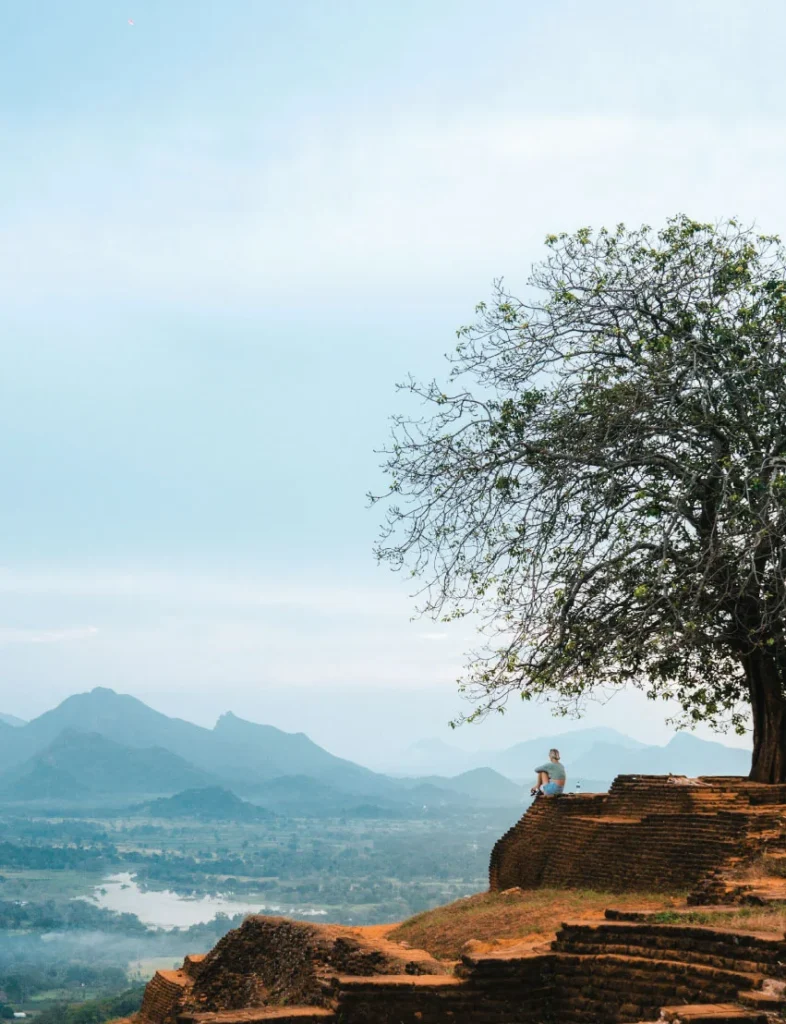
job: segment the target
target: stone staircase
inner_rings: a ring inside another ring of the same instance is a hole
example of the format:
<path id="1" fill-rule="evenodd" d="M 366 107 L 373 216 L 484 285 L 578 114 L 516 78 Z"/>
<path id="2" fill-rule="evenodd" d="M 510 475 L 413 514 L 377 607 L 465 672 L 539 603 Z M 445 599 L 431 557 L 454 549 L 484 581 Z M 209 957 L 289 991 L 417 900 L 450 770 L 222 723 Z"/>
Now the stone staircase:
<path id="1" fill-rule="evenodd" d="M 646 919 L 638 921 L 607 920 L 601 923 L 576 922 L 563 924 L 552 947 L 555 952 L 586 955 L 600 953 L 697 964 L 719 969 L 786 978 L 786 941 L 767 938 L 750 933 L 728 931 L 691 924 L 662 924 Z"/>
<path id="2" fill-rule="evenodd" d="M 741 1021 L 765 1020 L 766 1013 L 786 1008 L 786 941 L 747 933 L 686 924 L 660 924 L 646 919 L 634 921 L 608 920 L 600 924 L 580 922 L 564 924 L 551 948 L 563 961 L 555 973 L 560 995 L 556 997 L 566 1021 L 627 1021 L 655 1019 L 690 1021 L 727 1019 Z M 582 966 L 575 968 L 570 958 L 580 958 Z"/>

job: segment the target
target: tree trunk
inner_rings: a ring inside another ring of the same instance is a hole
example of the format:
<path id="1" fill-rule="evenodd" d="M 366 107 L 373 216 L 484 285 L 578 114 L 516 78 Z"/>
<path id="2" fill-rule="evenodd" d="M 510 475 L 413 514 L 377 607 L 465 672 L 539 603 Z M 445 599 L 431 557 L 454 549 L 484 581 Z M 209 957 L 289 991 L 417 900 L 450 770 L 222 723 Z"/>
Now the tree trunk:
<path id="1" fill-rule="evenodd" d="M 786 782 L 786 702 L 777 661 L 771 656 L 757 650 L 747 656 L 744 663 L 751 700 L 753 724 L 753 751 L 751 772 L 749 778 L 753 781 L 768 783 Z"/>

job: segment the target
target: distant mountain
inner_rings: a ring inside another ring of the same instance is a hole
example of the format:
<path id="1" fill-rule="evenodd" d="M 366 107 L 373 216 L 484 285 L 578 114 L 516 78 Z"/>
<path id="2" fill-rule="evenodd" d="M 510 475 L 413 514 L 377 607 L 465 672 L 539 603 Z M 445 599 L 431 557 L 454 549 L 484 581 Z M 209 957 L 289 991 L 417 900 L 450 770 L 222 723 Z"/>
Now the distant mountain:
<path id="1" fill-rule="evenodd" d="M 686 774 L 691 776 L 716 774 L 747 775 L 750 768 L 750 753 L 746 750 L 700 739 L 689 733 L 677 733 L 666 746 L 647 745 L 610 728 L 601 727 L 575 730 L 527 740 L 501 751 L 481 751 L 470 755 L 437 739 L 427 739 L 412 745 L 402 757 L 401 773 L 413 771 L 416 765 L 431 783 L 457 788 L 455 772 L 443 772 L 448 778 L 438 777 L 423 768 L 428 764 L 455 765 L 473 761 L 475 770 L 483 766 L 493 769 L 511 785 L 522 782 L 526 793 L 533 777 L 532 769 L 548 760 L 548 750 L 553 747 L 559 748 L 569 776 L 569 791 L 600 791 L 606 789 L 617 774 Z M 503 792 L 502 783 L 489 781 L 489 790 Z"/>
<path id="2" fill-rule="evenodd" d="M 212 781 L 220 780 L 250 795 L 259 784 L 276 777 L 301 774 L 318 776 L 342 790 L 362 796 L 372 796 L 395 791 L 395 783 L 384 776 L 328 753 L 302 733 L 291 734 L 270 726 L 247 722 L 230 713 L 223 715 L 212 730 L 155 711 L 136 698 L 99 687 L 89 692 L 69 697 L 58 706 L 23 726 L 12 729 L 4 724 L 0 733 L 0 770 L 18 765 L 46 748 L 65 730 L 96 734 L 127 747 L 143 749 L 162 748 L 178 756 L 208 775 Z"/>
<path id="3" fill-rule="evenodd" d="M 469 753 L 438 738 L 428 738 L 413 743 L 404 752 L 399 763 L 398 770 L 411 775 L 437 775 L 451 777 L 478 766 L 478 755 Z"/>
<path id="4" fill-rule="evenodd" d="M 644 749 L 646 745 L 611 728 L 601 727 L 574 730 L 569 732 L 554 734 L 523 741 L 499 753 L 487 752 L 485 763 L 510 779 L 529 781 L 533 776 L 533 768 L 548 761 L 549 749 L 559 748 L 563 762 L 575 776 L 584 775 L 594 779 L 613 778 L 619 771 L 609 776 L 596 772 L 588 774 L 576 766 L 587 753 L 600 743 L 616 747 L 622 757 L 626 751 Z"/>
<path id="5" fill-rule="evenodd" d="M 60 767 L 40 761 L 35 761 L 29 770 L 14 778 L 12 774 L 7 780 L 0 776 L 0 798 L 12 802 L 47 800 L 60 802 L 86 799 L 91 795 L 89 787 L 81 783 L 71 774 Z"/>
<path id="6" fill-rule="evenodd" d="M 304 733 L 286 733 L 272 726 L 253 723 L 240 718 L 229 712 L 220 717 L 212 733 L 215 751 L 220 752 L 220 759 L 216 764 L 216 769 L 226 775 L 234 768 L 242 779 L 247 781 L 249 769 L 255 771 L 257 777 L 310 776 L 329 783 L 343 791 L 364 795 L 390 794 L 396 791 L 396 786 L 385 776 L 331 754 L 308 738 Z"/>
<path id="7" fill-rule="evenodd" d="M 65 730 L 97 734 L 125 746 L 142 748 L 163 747 L 191 761 L 195 750 L 202 746 L 210 731 L 192 723 L 169 717 L 153 710 L 132 696 L 119 694 L 108 688 L 98 687 L 89 692 L 73 695 L 54 708 L 31 721 L 19 730 L 30 752 L 41 750 L 56 739 Z"/>
<path id="8" fill-rule="evenodd" d="M 275 816 L 270 810 L 250 803 L 239 798 L 232 792 L 222 787 L 214 786 L 198 789 L 190 789 L 166 798 L 159 798 L 129 809 L 135 812 L 155 817 L 168 819 L 191 818 L 204 821 L 218 821 L 251 822 L 268 820 Z"/>
<path id="9" fill-rule="evenodd" d="M 743 749 L 728 747 L 720 743 L 703 740 L 689 733 L 677 733 L 666 746 L 648 746 L 635 750 L 621 750 L 613 744 L 598 743 L 575 761 L 567 766 L 575 776 L 584 775 L 612 780 L 616 774 L 684 774 L 689 776 L 706 775 L 747 775 L 750 770 L 751 753 Z"/>
<path id="10" fill-rule="evenodd" d="M 5 768 L 22 760 L 30 754 L 30 748 L 24 738 L 25 727 L 16 727 L 9 724 L 4 721 L 0 721 L 0 773 Z"/>
<path id="11" fill-rule="evenodd" d="M 28 723 L 23 720 L 13 715 L 0 713 L 0 721 L 14 727 L 20 727 Z"/>
<path id="12" fill-rule="evenodd" d="M 547 761 L 549 747 L 559 747 L 569 775 L 568 791 L 602 791 L 619 773 L 747 774 L 750 758 L 748 752 L 678 733 L 665 747 L 648 746 L 609 728 L 580 729 L 523 741 L 505 750 L 468 753 L 437 739 L 419 741 L 404 754 L 395 779 L 330 754 L 302 733 L 290 733 L 225 713 L 211 730 L 155 711 L 135 698 L 98 687 L 91 692 L 75 695 L 31 722 L 14 725 L 0 717 L 0 800 L 129 800 L 133 798 L 166 796 L 216 787 L 289 816 L 363 815 L 396 817 L 409 812 L 466 806 L 504 807 L 525 804 L 535 765 Z"/>
<path id="13" fill-rule="evenodd" d="M 401 756 L 397 774 L 416 775 L 439 775 L 451 777 L 478 768 L 491 768 L 507 778 L 529 782 L 533 766 L 547 761 L 549 748 L 555 747 L 561 750 L 564 761 L 576 761 L 599 743 L 608 743 L 622 750 L 641 749 L 644 744 L 611 728 L 593 727 L 544 736 L 523 741 L 503 750 L 464 751 L 437 738 L 425 739 L 411 745 Z"/>
<path id="14" fill-rule="evenodd" d="M 185 760 L 163 748 L 136 749 L 125 747 L 98 734 L 69 730 L 62 733 L 44 750 L 21 764 L 0 774 L 0 797 L 7 801 L 59 798 L 67 800 L 76 800 L 87 797 L 169 794 L 186 788 L 213 784 L 215 780 L 205 772 L 189 764 Z"/>
<path id="15" fill-rule="evenodd" d="M 476 768 L 452 777 L 430 776 L 420 779 L 410 780 L 410 793 L 423 793 L 423 786 L 430 786 L 432 791 L 443 795 L 450 794 L 450 800 L 455 800 L 457 796 L 485 806 L 513 806 L 520 805 L 528 795 L 528 791 L 490 768 Z"/>
<path id="16" fill-rule="evenodd" d="M 528 791 L 493 769 L 489 768 L 476 768 L 458 775 L 446 781 L 446 786 L 478 801 L 486 801 L 510 805 L 521 801 Z"/>

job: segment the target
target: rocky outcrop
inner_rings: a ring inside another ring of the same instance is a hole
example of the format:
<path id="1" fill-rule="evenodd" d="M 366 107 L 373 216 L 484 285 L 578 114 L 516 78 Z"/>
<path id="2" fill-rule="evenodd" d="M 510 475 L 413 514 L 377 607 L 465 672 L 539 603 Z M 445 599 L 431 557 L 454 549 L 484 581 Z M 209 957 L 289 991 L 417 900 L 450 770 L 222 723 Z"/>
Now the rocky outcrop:
<path id="1" fill-rule="evenodd" d="M 412 950 L 386 941 L 370 942 L 361 933 L 348 928 L 312 925 L 287 919 L 255 915 L 247 918 L 239 928 L 229 932 L 206 956 L 187 956 L 181 971 L 159 971 L 147 987 L 139 1020 L 157 1024 L 171 1024 L 184 1019 L 207 1020 L 209 1016 L 242 1010 L 246 1012 L 290 1006 L 321 1008 L 333 1006 L 335 999 L 335 977 L 349 977 L 447 975 L 452 967 L 434 959 L 422 950 Z"/>
<path id="2" fill-rule="evenodd" d="M 228 933 L 199 965 L 187 1002 L 191 1008 L 211 1011 L 268 1005 L 324 1006 L 329 1004 L 331 979 L 338 974 L 362 976 L 435 973 L 445 969 L 422 952 L 411 958 L 400 946 L 394 952 L 364 941 L 346 929 L 312 925 L 283 918 L 251 916 L 239 928 Z"/>

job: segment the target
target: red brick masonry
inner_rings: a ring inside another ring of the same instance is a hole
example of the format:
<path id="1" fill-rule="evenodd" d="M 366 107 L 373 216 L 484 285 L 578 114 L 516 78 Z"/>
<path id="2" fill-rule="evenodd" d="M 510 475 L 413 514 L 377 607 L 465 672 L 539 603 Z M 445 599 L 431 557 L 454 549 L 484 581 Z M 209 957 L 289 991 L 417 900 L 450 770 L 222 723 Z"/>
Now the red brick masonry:
<path id="1" fill-rule="evenodd" d="M 765 851 L 786 849 L 786 786 L 767 786 L 733 778 L 708 778 L 695 785 L 682 777 L 644 776 L 618 776 L 608 794 L 569 795 L 535 801 L 515 826 L 495 844 L 490 861 L 490 889 L 557 887 L 580 887 L 612 892 L 688 892 L 712 872 L 759 858 Z"/>

